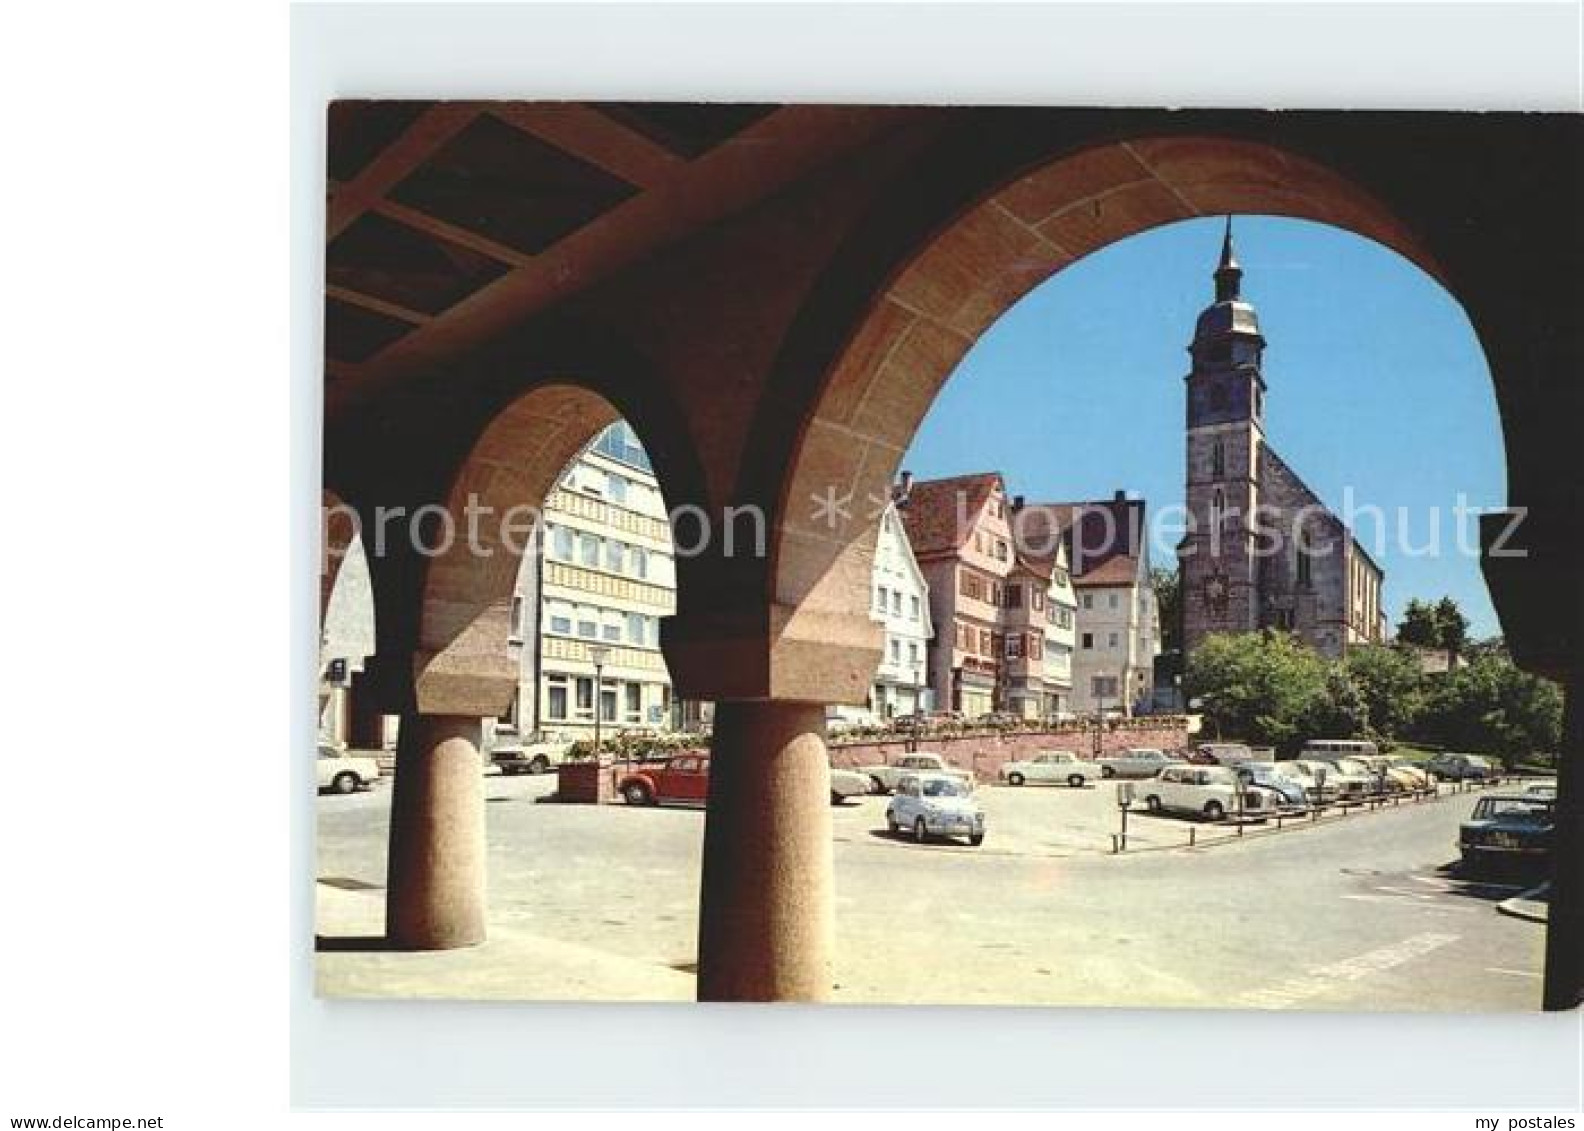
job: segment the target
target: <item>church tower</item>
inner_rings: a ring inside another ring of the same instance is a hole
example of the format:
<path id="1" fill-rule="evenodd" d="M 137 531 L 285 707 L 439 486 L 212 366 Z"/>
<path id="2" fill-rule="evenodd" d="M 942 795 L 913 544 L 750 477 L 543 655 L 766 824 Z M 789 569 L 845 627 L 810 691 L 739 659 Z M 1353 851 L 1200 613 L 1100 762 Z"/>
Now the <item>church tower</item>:
<path id="1" fill-rule="evenodd" d="M 1184 654 L 1190 654 L 1210 632 L 1250 632 L 1259 624 L 1259 565 L 1254 553 L 1254 516 L 1259 505 L 1265 383 L 1261 372 L 1264 343 L 1254 308 L 1241 297 L 1242 270 L 1235 260 L 1229 216 L 1219 262 L 1214 274 L 1214 302 L 1199 315 L 1189 351 L 1192 365 L 1186 380 L 1186 501 L 1189 528 L 1178 548 L 1182 595 Z"/>

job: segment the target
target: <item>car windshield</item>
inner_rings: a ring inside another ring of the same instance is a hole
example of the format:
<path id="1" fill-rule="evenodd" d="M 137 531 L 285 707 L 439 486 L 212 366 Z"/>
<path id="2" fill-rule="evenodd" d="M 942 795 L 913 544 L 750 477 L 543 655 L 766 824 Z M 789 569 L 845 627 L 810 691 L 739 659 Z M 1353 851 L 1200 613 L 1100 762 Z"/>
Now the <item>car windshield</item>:
<path id="1" fill-rule="evenodd" d="M 922 794 L 927 797 L 964 797 L 969 795 L 965 786 L 955 781 L 946 779 L 931 779 L 922 782 Z"/>
<path id="2" fill-rule="evenodd" d="M 1486 820 L 1499 818 L 1510 823 L 1543 824 L 1552 821 L 1553 807 L 1547 800 L 1538 798 L 1485 798 L 1478 803 L 1473 815 L 1474 820 Z"/>

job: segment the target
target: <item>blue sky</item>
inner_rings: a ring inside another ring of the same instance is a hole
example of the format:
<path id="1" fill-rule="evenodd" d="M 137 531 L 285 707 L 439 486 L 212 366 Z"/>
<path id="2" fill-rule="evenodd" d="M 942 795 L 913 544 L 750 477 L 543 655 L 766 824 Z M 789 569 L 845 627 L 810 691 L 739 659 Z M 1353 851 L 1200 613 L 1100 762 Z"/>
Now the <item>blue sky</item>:
<path id="1" fill-rule="evenodd" d="M 1461 491 L 1471 508 L 1499 507 L 1505 502 L 1504 456 L 1495 402 L 1483 352 L 1463 311 L 1439 284 L 1396 253 L 1348 232 L 1303 221 L 1249 215 L 1232 221 L 1245 298 L 1256 306 L 1265 338 L 1266 424 L 1269 441 L 1331 508 L 1341 514 L 1349 486 L 1358 507 L 1379 505 L 1387 516 L 1383 534 L 1365 519 L 1354 526 L 1386 571 L 1385 603 L 1394 627 L 1408 598 L 1454 596 L 1471 620 L 1475 637 L 1500 632 L 1475 557 L 1459 550 L 1454 507 Z M 1223 220 L 1205 218 L 1166 226 L 1104 249 L 1067 268 L 1014 305 L 974 346 L 939 396 L 902 465 L 923 479 L 988 469 L 1004 473 L 1010 492 L 1044 500 L 1105 498 L 1120 487 L 1158 507 L 1183 501 L 1185 351 L 1198 312 L 1210 302 Z M 1156 537 L 1154 564 L 1172 564 L 1170 537 Z M 1439 528 L 1441 552 L 1424 552 Z"/>

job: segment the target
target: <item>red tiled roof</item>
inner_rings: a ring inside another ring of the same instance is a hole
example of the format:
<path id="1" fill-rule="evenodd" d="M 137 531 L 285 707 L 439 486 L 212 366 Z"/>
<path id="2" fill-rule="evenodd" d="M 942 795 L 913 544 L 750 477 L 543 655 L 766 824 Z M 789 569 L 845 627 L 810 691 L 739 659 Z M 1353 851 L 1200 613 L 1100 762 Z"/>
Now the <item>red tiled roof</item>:
<path id="1" fill-rule="evenodd" d="M 987 472 L 913 483 L 906 504 L 898 507 L 915 556 L 920 559 L 955 553 L 968 539 L 991 492 L 1002 480 L 998 473 Z"/>

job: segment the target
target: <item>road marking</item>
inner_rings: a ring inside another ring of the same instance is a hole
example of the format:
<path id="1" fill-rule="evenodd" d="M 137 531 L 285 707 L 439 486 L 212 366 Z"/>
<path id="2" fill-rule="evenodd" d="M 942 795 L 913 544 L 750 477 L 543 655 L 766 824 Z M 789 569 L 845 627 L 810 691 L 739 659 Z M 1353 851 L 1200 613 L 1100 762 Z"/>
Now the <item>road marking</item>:
<path id="1" fill-rule="evenodd" d="M 1256 1008 L 1282 1009 L 1335 989 L 1338 981 L 1358 981 L 1410 962 L 1459 940 L 1457 935 L 1428 932 L 1406 938 L 1397 943 L 1376 949 L 1354 957 L 1312 968 L 1305 974 L 1269 988 L 1245 992 L 1236 999 L 1240 1005 Z"/>

